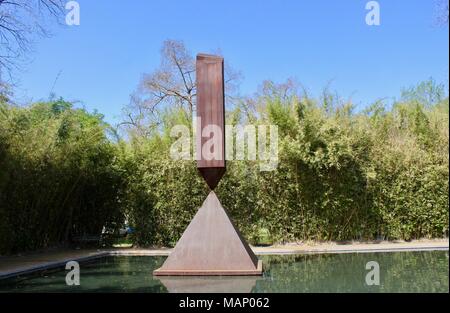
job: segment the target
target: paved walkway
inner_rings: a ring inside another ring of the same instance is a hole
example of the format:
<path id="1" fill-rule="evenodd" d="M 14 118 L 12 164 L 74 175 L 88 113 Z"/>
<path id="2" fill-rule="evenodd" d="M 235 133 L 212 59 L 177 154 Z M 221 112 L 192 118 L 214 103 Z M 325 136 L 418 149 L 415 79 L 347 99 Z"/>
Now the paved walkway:
<path id="1" fill-rule="evenodd" d="M 165 256 L 169 254 L 172 249 L 131 249 L 112 249 L 90 250 L 71 250 L 65 249 L 13 256 L 0 256 L 0 279 L 11 277 L 20 274 L 27 274 L 48 268 L 63 266 L 69 261 L 76 260 L 81 262 L 104 256 L 113 255 L 146 256 Z M 309 243 L 278 245 L 266 247 L 252 247 L 253 251 L 259 255 L 307 254 L 326 253 L 358 253 L 381 252 L 416 251 L 449 250 L 449 239 L 437 239 L 435 240 L 421 240 L 409 242 L 400 241 L 390 242 L 337 242 L 317 243 L 313 242 Z"/>
<path id="2" fill-rule="evenodd" d="M 109 255 L 108 251 L 94 250 L 78 250 L 60 249 L 60 250 L 13 256 L 4 256 L 0 257 L 0 280 L 21 274 L 27 274 L 49 268 L 53 268 L 63 266 L 68 262 L 74 260 L 81 261 L 85 261 L 103 256 Z"/>

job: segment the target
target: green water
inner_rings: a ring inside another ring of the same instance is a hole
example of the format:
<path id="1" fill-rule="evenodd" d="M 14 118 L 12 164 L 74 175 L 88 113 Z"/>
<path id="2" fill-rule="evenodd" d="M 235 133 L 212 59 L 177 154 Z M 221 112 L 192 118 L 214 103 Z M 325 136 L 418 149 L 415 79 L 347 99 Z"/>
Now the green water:
<path id="1" fill-rule="evenodd" d="M 260 277 L 172 278 L 157 278 L 152 276 L 152 271 L 162 264 L 166 257 L 106 257 L 87 264 L 81 264 L 80 286 L 67 286 L 65 280 L 67 271 L 63 269 L 44 272 L 32 276 L 22 277 L 0 281 L 0 292 L 148 292 L 152 293 L 177 292 L 254 292 L 258 293 L 271 292 L 398 292 L 449 292 L 449 266 L 448 251 L 377 253 L 351 254 L 303 255 L 268 256 L 261 257 L 264 263 L 264 275 Z M 366 285 L 366 264 L 370 261 L 377 261 L 380 267 L 380 286 L 370 286 Z"/>

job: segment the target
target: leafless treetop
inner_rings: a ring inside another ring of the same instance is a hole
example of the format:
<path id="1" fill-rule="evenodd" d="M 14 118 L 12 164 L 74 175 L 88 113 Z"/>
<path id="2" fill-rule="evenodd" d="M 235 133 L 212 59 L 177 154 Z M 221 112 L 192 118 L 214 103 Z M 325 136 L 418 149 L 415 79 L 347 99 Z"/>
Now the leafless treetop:
<path id="1" fill-rule="evenodd" d="M 449 21 L 449 0 L 435 0 L 436 6 L 435 4 L 436 10 L 435 14 L 436 18 L 436 22 L 439 26 L 443 26 L 448 25 Z"/>
<path id="2" fill-rule="evenodd" d="M 131 102 L 126 111 L 126 121 L 121 125 L 126 125 L 143 135 L 150 130 L 161 123 L 161 110 L 167 108 L 177 108 L 185 114 L 187 121 L 191 118 L 195 110 L 196 85 L 195 70 L 195 58 L 186 48 L 183 42 L 174 40 L 166 40 L 163 44 L 161 51 L 161 62 L 159 67 L 151 73 L 144 74 L 137 91 L 131 96 Z M 233 70 L 225 63 L 225 92 L 229 102 L 233 99 L 233 95 L 237 90 L 237 84 L 241 74 Z"/>
<path id="3" fill-rule="evenodd" d="M 12 69 L 16 67 L 24 57 L 26 57 L 32 48 L 32 36 L 36 34 L 42 36 L 48 35 L 45 25 L 47 21 L 50 17 L 58 19 L 62 16 L 64 8 L 64 0 L 0 0 L 0 81 L 3 75 L 10 74 Z"/>

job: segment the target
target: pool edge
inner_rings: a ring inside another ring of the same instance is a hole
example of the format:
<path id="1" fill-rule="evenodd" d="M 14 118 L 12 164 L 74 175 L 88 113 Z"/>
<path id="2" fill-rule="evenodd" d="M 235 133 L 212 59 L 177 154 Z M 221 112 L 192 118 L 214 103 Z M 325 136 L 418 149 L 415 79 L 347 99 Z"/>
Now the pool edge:
<path id="1" fill-rule="evenodd" d="M 69 261 L 85 262 L 94 260 L 99 258 L 111 256 L 168 256 L 172 250 L 148 250 L 142 249 L 140 250 L 111 250 L 94 252 L 93 254 L 85 256 L 70 258 L 64 258 L 64 259 L 26 267 L 24 267 L 0 273 L 0 281 L 23 275 L 27 275 L 44 270 L 49 270 L 64 266 Z M 311 249 L 307 250 L 293 249 L 278 249 L 274 248 L 269 251 L 254 251 L 256 255 L 260 256 L 275 255 L 303 255 L 326 254 L 375 253 L 415 252 L 440 251 L 449 251 L 449 245 L 435 245 L 437 246 L 415 247 L 397 247 L 381 248 L 347 249 L 334 248 L 330 249 Z"/>

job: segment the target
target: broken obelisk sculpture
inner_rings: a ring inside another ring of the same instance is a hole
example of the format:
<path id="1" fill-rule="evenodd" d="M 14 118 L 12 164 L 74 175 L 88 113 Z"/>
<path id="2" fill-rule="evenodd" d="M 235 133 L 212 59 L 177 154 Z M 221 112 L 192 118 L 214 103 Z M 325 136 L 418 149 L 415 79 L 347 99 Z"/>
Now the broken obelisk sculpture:
<path id="1" fill-rule="evenodd" d="M 226 170 L 225 156 L 224 61 L 222 57 L 200 54 L 197 57 L 196 71 L 197 83 L 197 126 L 196 141 L 197 159 L 197 167 L 211 190 L 206 200 L 198 211 L 162 267 L 154 271 L 154 275 L 177 276 L 245 276 L 262 275 L 262 262 L 258 260 L 253 252 L 231 221 L 226 211 L 222 206 L 214 191 Z"/>

